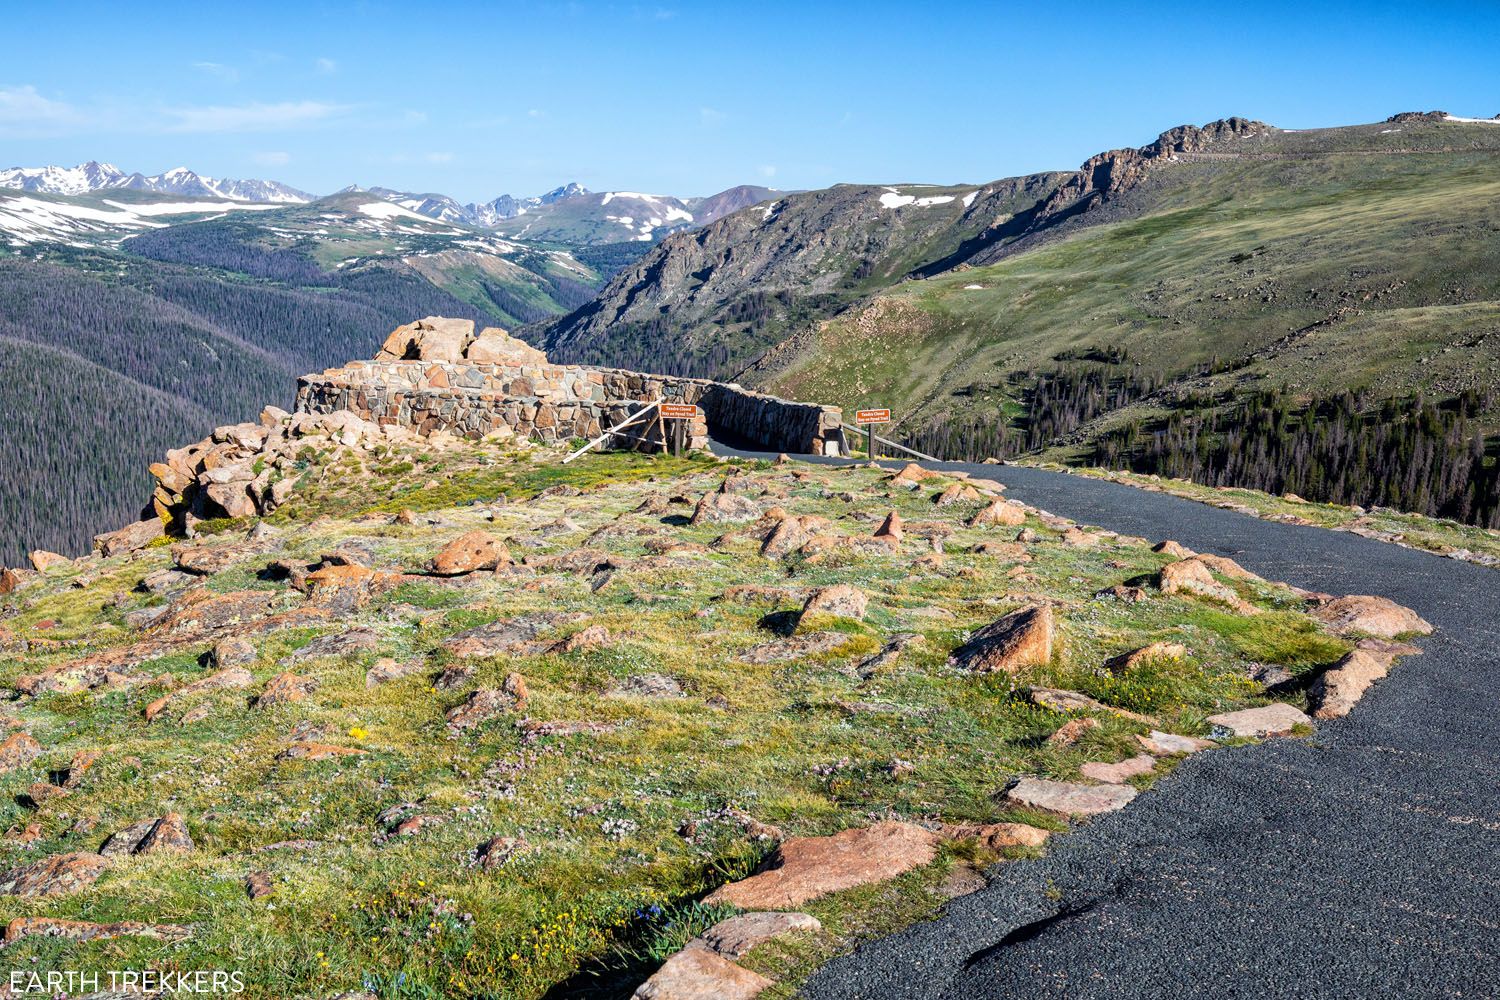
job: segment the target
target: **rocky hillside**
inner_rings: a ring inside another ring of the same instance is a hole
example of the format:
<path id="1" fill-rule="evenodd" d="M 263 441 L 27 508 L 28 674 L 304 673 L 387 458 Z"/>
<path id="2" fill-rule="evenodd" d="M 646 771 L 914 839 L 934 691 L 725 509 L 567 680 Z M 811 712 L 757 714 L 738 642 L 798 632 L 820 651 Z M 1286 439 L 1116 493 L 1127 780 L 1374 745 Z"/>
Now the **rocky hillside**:
<path id="1" fill-rule="evenodd" d="M 674 235 L 631 267 L 621 270 L 590 304 L 534 333 L 558 360 L 617 363 L 625 366 L 711 376 L 733 374 L 776 342 L 944 257 L 1055 190 L 1063 175 L 1040 175 L 987 185 L 950 188 L 840 185 L 826 190 L 791 195 L 735 213 L 699 231 Z"/>
<path id="2" fill-rule="evenodd" d="M 1239 142 L 1277 131 L 1262 123 L 1232 118 L 1203 127 L 1183 126 L 1164 133 L 1147 148 L 1100 153 L 1072 174 L 1041 174 L 964 187 L 902 186 L 847 186 L 786 196 L 753 212 L 745 211 L 695 234 L 667 240 L 635 267 L 619 273 L 593 303 L 537 332 L 549 349 L 566 358 L 610 358 L 631 366 L 657 360 L 693 374 L 730 376 L 786 336 L 800 333 L 870 294 L 913 276 L 934 274 L 990 259 L 1095 209 L 1142 184 L 1155 167 L 1192 151 L 1240 149 Z"/>
<path id="3" fill-rule="evenodd" d="M 1229 740 L 1302 732 L 1341 714 L 1409 648 L 1390 639 L 1425 623 L 1380 600 L 1309 594 L 1252 576 L 1232 561 L 1073 524 L 1006 499 L 998 482 L 922 472 L 604 454 L 562 467 L 561 451 L 499 436 L 480 443 L 412 436 L 351 419 L 266 412 L 258 422 L 220 428 L 195 455 L 210 478 L 223 453 L 271 473 L 274 513 L 199 524 L 194 539 L 165 539 L 155 518 L 105 535 L 85 559 L 35 553 L 33 569 L 0 571 L 0 674 L 8 736 L 0 745 L 0 923 L 14 970 L 235 969 L 246 996 L 623 996 L 652 976 L 643 996 L 717 996 L 795 984 L 818 962 L 983 885 L 991 864 L 1040 852 L 1074 820 L 1128 806 L 1179 758 Z"/>

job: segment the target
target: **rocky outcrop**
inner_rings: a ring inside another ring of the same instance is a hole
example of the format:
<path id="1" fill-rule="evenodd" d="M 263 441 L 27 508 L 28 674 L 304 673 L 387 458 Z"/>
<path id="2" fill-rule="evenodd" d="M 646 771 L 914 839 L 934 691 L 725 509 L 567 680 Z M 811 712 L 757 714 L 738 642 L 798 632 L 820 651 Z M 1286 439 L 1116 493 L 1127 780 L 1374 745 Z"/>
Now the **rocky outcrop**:
<path id="1" fill-rule="evenodd" d="M 997 672 L 1015 673 L 1026 667 L 1047 663 L 1052 657 L 1054 629 L 1052 610 L 1045 606 L 1031 606 L 1011 613 L 978 630 L 949 656 L 949 664 L 963 670 L 979 673 Z"/>
<path id="2" fill-rule="evenodd" d="M 108 867 L 108 860 L 97 853 L 75 852 L 45 858 L 0 875 L 0 894 L 27 897 L 58 895 L 76 892 L 91 886 Z"/>
<path id="3" fill-rule="evenodd" d="M 468 361 L 491 364 L 547 364 L 547 358 L 543 352 L 495 327 L 484 328 L 476 337 L 473 320 L 446 318 L 433 316 L 399 327 L 388 336 L 375 357 L 377 361 L 418 361 L 451 362 Z"/>
<path id="4" fill-rule="evenodd" d="M 1143 147 L 1112 150 L 1097 154 L 1083 163 L 1076 174 L 1054 191 L 1041 205 L 1032 223 L 1033 228 L 1043 227 L 1058 216 L 1086 211 L 1096 203 L 1106 201 L 1141 184 L 1158 163 L 1171 162 L 1179 153 L 1196 153 L 1222 146 L 1227 142 L 1269 133 L 1273 128 L 1262 122 L 1236 117 L 1211 122 L 1204 126 L 1182 125 L 1160 134 L 1155 142 Z"/>
<path id="5" fill-rule="evenodd" d="M 149 467 L 157 482 L 151 503 L 157 517 L 95 539 L 95 546 L 106 555 L 143 546 L 163 534 L 163 525 L 190 526 L 196 520 L 227 517 L 241 518 L 271 513 L 291 496 L 299 475 L 297 454 L 304 449 L 352 448 L 365 449 L 396 443 L 414 443 L 419 439 L 411 431 L 398 427 L 378 427 L 347 412 L 290 414 L 275 407 L 266 407 L 258 422 L 221 426 L 201 442 L 169 451 L 164 460 Z"/>

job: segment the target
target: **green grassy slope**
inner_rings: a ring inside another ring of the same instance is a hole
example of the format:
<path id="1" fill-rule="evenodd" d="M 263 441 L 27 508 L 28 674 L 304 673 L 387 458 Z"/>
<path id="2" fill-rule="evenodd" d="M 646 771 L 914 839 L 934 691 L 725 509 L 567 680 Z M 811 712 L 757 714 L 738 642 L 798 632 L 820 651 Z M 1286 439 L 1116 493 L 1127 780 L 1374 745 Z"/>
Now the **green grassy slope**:
<path id="1" fill-rule="evenodd" d="M 1233 394 L 1272 385 L 1307 394 L 1366 387 L 1378 397 L 1424 392 L 1441 399 L 1466 389 L 1495 389 L 1500 283 L 1500 126 L 1446 124 L 1428 129 L 1459 151 L 1385 154 L 1334 152 L 1312 157 L 1192 159 L 1165 167 L 1112 212 L 1138 216 L 1082 228 L 986 265 L 907 284 L 825 325 L 797 353 L 797 361 L 764 380 L 775 392 L 844 405 L 891 405 L 910 430 L 935 417 L 957 422 L 1017 405 L 1037 377 L 1092 349 L 1124 349 L 1132 374 L 1171 384 L 1171 392 L 1096 420 L 1075 435 L 1084 439 L 1187 388 Z M 1200 377 L 1206 365 L 1228 370 Z"/>

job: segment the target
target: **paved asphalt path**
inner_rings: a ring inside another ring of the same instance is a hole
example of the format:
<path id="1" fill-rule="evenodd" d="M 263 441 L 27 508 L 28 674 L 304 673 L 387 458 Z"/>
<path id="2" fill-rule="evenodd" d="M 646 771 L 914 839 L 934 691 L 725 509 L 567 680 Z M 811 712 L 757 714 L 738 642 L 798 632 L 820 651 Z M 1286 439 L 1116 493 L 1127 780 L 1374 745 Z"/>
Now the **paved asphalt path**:
<path id="1" fill-rule="evenodd" d="M 1312 740 L 1286 739 L 1196 755 L 1125 809 L 1057 838 L 1044 859 L 1003 866 L 987 888 L 949 903 L 939 918 L 870 944 L 822 969 L 806 987 L 813 1000 L 1040 998 L 1333 998 L 1500 997 L 1500 614 L 1500 572 L 1342 533 L 1268 522 L 1180 499 L 1087 478 L 1018 467 L 923 463 L 1001 480 L 1009 496 L 1079 521 L 1228 556 L 1270 579 L 1333 593 L 1378 593 L 1419 611 L 1438 631 L 1369 692 L 1348 719 L 1322 724 Z"/>

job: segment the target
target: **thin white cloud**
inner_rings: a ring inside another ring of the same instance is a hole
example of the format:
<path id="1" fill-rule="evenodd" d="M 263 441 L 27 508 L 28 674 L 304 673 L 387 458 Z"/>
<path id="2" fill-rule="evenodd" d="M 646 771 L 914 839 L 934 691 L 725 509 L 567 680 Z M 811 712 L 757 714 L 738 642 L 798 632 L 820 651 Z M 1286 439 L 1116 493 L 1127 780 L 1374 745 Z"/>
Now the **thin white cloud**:
<path id="1" fill-rule="evenodd" d="M 225 83 L 234 83 L 239 81 L 239 71 L 234 67 L 212 61 L 199 61 L 192 64 L 194 68 Z"/>
<path id="2" fill-rule="evenodd" d="M 758 167 L 758 172 L 761 176 L 768 179 L 773 177 L 777 174 L 777 169 L 776 165 L 769 164 Z"/>
<path id="3" fill-rule="evenodd" d="M 337 71 L 338 65 L 336 61 L 330 58 L 324 57 L 316 59 L 314 65 L 315 69 L 318 74 L 327 76 L 335 74 Z"/>
<path id="4" fill-rule="evenodd" d="M 133 132 L 153 134 L 269 132 L 302 128 L 336 119 L 353 110 L 351 106 L 310 100 L 230 105 L 151 107 L 117 98 L 102 100 L 85 107 L 42 95 L 33 85 L 0 86 L 0 137 L 13 138 L 59 137 L 64 135 Z"/>
<path id="5" fill-rule="evenodd" d="M 33 85 L 19 86 L 0 86 L 0 135 L 15 137 L 34 137 L 56 134 L 74 129 L 86 123 L 86 115 L 67 102 L 50 99 L 40 94 Z"/>
<path id="6" fill-rule="evenodd" d="M 705 126 L 715 126 L 724 122 L 728 116 L 723 111 L 707 106 L 699 108 L 699 113 L 700 123 Z"/>
<path id="7" fill-rule="evenodd" d="M 451 163 L 455 159 L 453 152 L 441 151 L 435 151 L 424 154 L 423 158 L 428 163 L 438 165 Z"/>
<path id="8" fill-rule="evenodd" d="M 254 154 L 253 159 L 257 164 L 267 166 L 281 166 L 290 162 L 290 154 L 284 151 L 265 151 Z"/>
<path id="9" fill-rule="evenodd" d="M 326 121 L 349 111 L 348 106 L 306 100 L 274 103 L 255 103 L 239 105 L 182 107 L 164 109 L 165 123 L 163 131 L 175 133 L 227 133 L 269 131 L 300 128 Z"/>
<path id="10" fill-rule="evenodd" d="M 534 119 L 540 119 L 546 117 L 546 111 L 534 108 L 527 111 L 527 116 Z"/>

